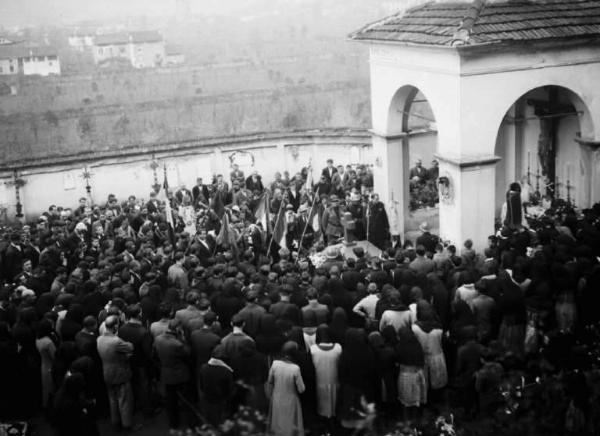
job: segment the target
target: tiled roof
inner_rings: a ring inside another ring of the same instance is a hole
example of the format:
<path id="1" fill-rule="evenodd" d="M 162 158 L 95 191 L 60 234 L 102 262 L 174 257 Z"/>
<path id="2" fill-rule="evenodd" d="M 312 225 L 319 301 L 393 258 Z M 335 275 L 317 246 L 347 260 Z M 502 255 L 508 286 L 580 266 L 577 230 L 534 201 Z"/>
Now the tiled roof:
<path id="1" fill-rule="evenodd" d="M 129 43 L 129 35 L 125 32 L 121 32 L 119 33 L 103 34 L 95 36 L 94 41 L 95 45 L 114 45 L 125 44 Z"/>
<path id="2" fill-rule="evenodd" d="M 137 43 L 146 43 L 159 42 L 163 41 L 162 35 L 157 31 L 137 31 L 135 32 L 130 32 L 131 38 L 132 38 L 132 42 Z"/>
<path id="3" fill-rule="evenodd" d="M 163 36 L 157 31 L 135 31 L 131 32 L 124 32 L 108 34 L 98 35 L 94 38 L 95 45 L 115 45 L 128 44 L 129 42 L 138 43 L 150 43 L 163 41 Z"/>
<path id="4" fill-rule="evenodd" d="M 4 45 L 0 45 L 0 59 L 10 59 L 23 58 L 33 56 L 57 56 L 57 51 L 54 47 L 48 46 L 30 46 L 23 44 L 8 44 Z"/>
<path id="5" fill-rule="evenodd" d="M 464 45 L 477 45 L 495 43 L 507 43 L 540 40 L 567 39 L 586 37 L 600 37 L 600 0 L 472 0 L 474 1 L 430 2 L 416 7 L 368 25 L 350 35 L 352 40 L 385 41 L 407 44 L 443 46 Z"/>

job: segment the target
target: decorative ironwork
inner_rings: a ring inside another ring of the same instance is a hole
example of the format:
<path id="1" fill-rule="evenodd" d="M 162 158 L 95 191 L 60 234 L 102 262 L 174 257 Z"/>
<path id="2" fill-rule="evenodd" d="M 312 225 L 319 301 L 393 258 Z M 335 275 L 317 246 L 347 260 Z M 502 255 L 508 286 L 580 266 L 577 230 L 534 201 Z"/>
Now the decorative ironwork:
<path id="1" fill-rule="evenodd" d="M 90 182 L 91 178 L 93 177 L 93 173 L 90 172 L 88 167 L 89 166 L 85 165 L 82 174 L 79 176 L 81 177 L 85 180 L 86 184 L 85 188 L 89 201 L 91 207 L 92 203 L 92 197 L 91 193 L 92 189 Z"/>
<path id="2" fill-rule="evenodd" d="M 152 169 L 153 175 L 153 180 L 154 182 L 152 186 L 151 186 L 154 191 L 158 193 L 158 190 L 159 192 L 161 186 L 158 180 L 158 175 L 157 170 L 160 166 L 159 162 L 156 159 L 155 155 L 153 153 L 152 158 L 152 160 L 150 164 L 150 168 Z"/>
<path id="3" fill-rule="evenodd" d="M 4 183 L 8 186 L 14 186 L 15 190 L 16 206 L 15 204 L 16 212 L 16 218 L 20 219 L 24 217 L 23 210 L 23 206 L 21 202 L 20 189 L 26 184 L 26 180 L 20 177 L 19 176 L 17 170 L 13 170 L 13 181 Z"/>

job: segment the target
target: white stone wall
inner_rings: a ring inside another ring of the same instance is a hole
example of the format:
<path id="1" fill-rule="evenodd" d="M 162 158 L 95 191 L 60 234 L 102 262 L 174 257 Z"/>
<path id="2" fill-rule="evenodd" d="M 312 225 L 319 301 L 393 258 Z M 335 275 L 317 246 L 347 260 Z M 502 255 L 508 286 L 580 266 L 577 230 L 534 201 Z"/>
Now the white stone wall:
<path id="1" fill-rule="evenodd" d="M 197 177 L 203 177 L 205 184 L 209 182 L 213 174 L 223 174 L 228 180 L 231 169 L 230 156 L 237 152 L 240 168 L 248 175 L 255 169 L 262 175 L 265 182 L 270 182 L 275 172 L 288 170 L 291 176 L 312 162 L 314 179 L 317 179 L 328 158 L 332 158 L 335 164 L 374 164 L 376 154 L 372 147 L 370 133 L 357 131 L 352 134 L 321 135 L 317 133 L 306 135 L 299 133 L 292 135 L 267 135 L 263 138 L 255 136 L 243 137 L 234 137 L 184 150 L 154 153 L 160 166 L 157 170 L 158 182 L 163 183 L 163 165 L 167 164 L 167 173 L 170 186 L 193 186 Z M 93 175 L 91 181 L 93 198 L 96 203 L 104 204 L 109 193 L 115 194 L 121 200 L 131 194 L 147 199 L 154 183 L 153 172 L 151 168 L 152 152 L 122 157 L 113 157 L 95 161 L 87 160 L 19 169 L 19 176 L 27 182 L 21 190 L 21 202 L 27 219 L 35 218 L 52 204 L 75 207 L 79 198 L 86 195 L 85 182 L 81 175 L 86 164 Z M 0 208 L 7 208 L 8 219 L 14 218 L 16 202 L 14 188 L 5 184 L 13 179 L 11 171 L 0 172 Z M 435 133 L 416 136 L 412 146 L 418 148 L 418 153 L 432 155 L 435 148 Z"/>

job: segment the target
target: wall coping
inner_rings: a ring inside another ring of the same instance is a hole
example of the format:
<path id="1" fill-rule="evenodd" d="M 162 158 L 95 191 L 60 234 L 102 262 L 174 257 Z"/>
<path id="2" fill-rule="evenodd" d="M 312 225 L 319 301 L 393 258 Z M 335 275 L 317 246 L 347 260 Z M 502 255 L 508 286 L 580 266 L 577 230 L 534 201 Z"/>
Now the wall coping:
<path id="1" fill-rule="evenodd" d="M 367 129 L 353 128 L 332 128 L 330 129 L 314 129 L 250 133 L 246 134 L 195 138 L 185 140 L 146 144 L 141 144 L 119 149 L 92 151 L 87 151 L 66 156 L 51 156 L 34 160 L 24 159 L 17 161 L 4 162 L 0 164 L 0 171 L 10 171 L 77 163 L 87 163 L 114 158 L 124 158 L 163 153 L 205 149 L 211 147 L 228 147 L 234 145 L 241 145 L 253 143 L 259 141 L 289 141 L 296 143 L 302 140 L 314 141 L 316 139 L 326 140 L 331 139 L 347 138 L 359 141 L 371 141 L 371 136 Z"/>
<path id="2" fill-rule="evenodd" d="M 502 157 L 494 155 L 476 156 L 452 157 L 446 156 L 436 153 L 434 155 L 438 160 L 457 166 L 462 169 L 471 167 L 493 165 L 500 161 Z"/>

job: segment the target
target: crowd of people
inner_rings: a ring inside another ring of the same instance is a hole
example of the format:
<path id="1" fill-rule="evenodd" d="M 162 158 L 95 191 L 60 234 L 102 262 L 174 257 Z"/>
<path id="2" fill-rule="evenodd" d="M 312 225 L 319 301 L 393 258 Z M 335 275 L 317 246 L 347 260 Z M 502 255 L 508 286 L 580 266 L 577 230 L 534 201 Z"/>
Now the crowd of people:
<path id="1" fill-rule="evenodd" d="M 242 404 L 266 415 L 265 433 L 274 435 L 349 434 L 365 430 L 365 417 L 371 409 L 388 420 L 418 420 L 424 410 L 450 410 L 468 420 L 489 417 L 506 408 L 505 381 L 508 374 L 539 381 L 564 374 L 564 393 L 548 434 L 598 434 L 600 393 L 586 378 L 594 372 L 594 334 L 600 315 L 600 204 L 579 214 L 559 203 L 529 227 L 518 224 L 500 227 L 485 249 L 476 252 L 470 239 L 457 246 L 444 243 L 424 223 L 420 237 L 401 245 L 391 240 L 385 209 L 373 192 L 369 167 L 334 166 L 330 160 L 314 184 L 307 168 L 292 177 L 278 174 L 268 186 L 256 172 L 247 177 L 235 166 L 228 180 L 219 175 L 207 186 L 199 178 L 195 186 L 152 193 L 148 202 L 131 196 L 124 202 L 111 195 L 105 205 L 91 205 L 85 197 L 75 209 L 52 206 L 33 223 L 5 228 L 0 248 L 0 419 L 29 419 L 41 411 L 59 435 L 98 435 L 97 419 L 108 415 L 113 427 L 132 433 L 164 408 L 171 433 L 203 425 L 215 429 Z M 344 213 L 351 213 L 357 238 L 370 240 L 382 253 L 371 258 L 360 246 L 354 248 L 352 257 L 342 258 L 336 245 L 344 233 Z M 325 251 L 325 260 L 317 264 L 310 259 L 316 251 Z M 282 219 L 285 223 L 281 239 L 272 237 Z"/>

